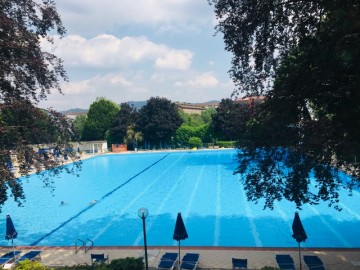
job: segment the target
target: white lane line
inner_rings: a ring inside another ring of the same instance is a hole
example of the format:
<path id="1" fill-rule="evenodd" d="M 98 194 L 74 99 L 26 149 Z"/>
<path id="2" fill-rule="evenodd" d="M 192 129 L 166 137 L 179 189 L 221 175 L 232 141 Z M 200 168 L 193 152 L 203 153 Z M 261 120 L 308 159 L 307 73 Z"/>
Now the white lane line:
<path id="1" fill-rule="evenodd" d="M 188 170 L 188 166 L 182 173 L 181 175 L 176 182 L 177 183 L 174 183 L 172 187 L 164 198 L 154 214 L 154 216 L 158 216 L 159 215 L 169 199 L 170 198 L 174 196 L 175 192 L 181 181 L 182 181 Z M 143 237 L 143 232 L 139 232 L 139 233 L 133 244 L 133 246 L 138 246 Z M 153 218 L 151 222 L 147 222 L 147 230 L 151 231 L 150 230 L 156 220 L 156 218 Z"/>
<path id="2" fill-rule="evenodd" d="M 175 164 L 179 162 L 179 160 L 184 156 L 182 155 L 166 169 L 160 174 L 151 182 L 136 196 L 125 206 L 116 214 L 114 215 L 113 216 L 112 220 L 110 221 L 104 226 L 99 231 L 94 237 L 92 240 L 94 241 L 98 239 L 101 235 L 105 233 L 108 228 L 112 225 L 115 220 L 117 220 L 123 216 L 129 208 L 133 206 L 143 195 L 147 193 L 150 188 L 155 185 L 155 183 L 161 179 L 161 175 L 162 176 L 172 168 Z"/>
<path id="3" fill-rule="evenodd" d="M 217 168 L 217 187 L 215 215 L 215 220 L 214 237 L 214 241 L 213 246 L 218 246 L 219 244 L 221 227 L 220 223 L 221 219 L 221 182 L 220 165 L 218 165 Z"/>
<path id="4" fill-rule="evenodd" d="M 336 238 L 341 242 L 344 247 L 351 247 L 351 246 L 347 241 L 347 240 L 340 235 L 325 219 L 313 206 L 310 205 L 307 207 L 311 209 L 321 221 L 329 230 L 334 236 Z"/>
<path id="5" fill-rule="evenodd" d="M 340 203 L 341 208 L 345 209 L 345 210 L 351 214 L 351 216 L 352 216 L 358 220 L 360 220 L 360 215 L 351 209 L 346 205 L 342 203 Z"/>
<path id="6" fill-rule="evenodd" d="M 246 196 L 242 182 L 241 182 L 239 178 L 239 184 L 241 188 L 240 188 L 242 195 L 243 200 L 245 208 L 246 215 L 248 219 L 250 228 L 250 230 L 254 239 L 256 247 L 262 247 L 263 245 L 260 239 L 259 234 L 257 231 L 256 225 L 254 219 L 254 215 L 252 211 L 246 198 Z"/>
<path id="7" fill-rule="evenodd" d="M 193 189 L 187 205 L 186 210 L 184 213 L 183 217 L 186 219 L 188 216 L 190 212 L 191 206 L 192 208 L 194 198 L 197 193 L 200 181 L 202 180 L 202 176 L 204 171 L 205 166 L 203 165 L 200 170 L 200 171 L 196 180 L 196 182 Z"/>

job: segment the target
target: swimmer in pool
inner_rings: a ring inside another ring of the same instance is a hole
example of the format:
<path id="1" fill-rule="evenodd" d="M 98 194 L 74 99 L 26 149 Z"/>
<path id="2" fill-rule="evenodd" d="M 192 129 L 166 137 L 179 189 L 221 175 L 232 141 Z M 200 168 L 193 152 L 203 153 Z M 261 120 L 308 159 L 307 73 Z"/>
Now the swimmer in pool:
<path id="1" fill-rule="evenodd" d="M 92 205 L 97 203 L 97 200 L 94 200 L 90 202 L 89 205 Z"/>

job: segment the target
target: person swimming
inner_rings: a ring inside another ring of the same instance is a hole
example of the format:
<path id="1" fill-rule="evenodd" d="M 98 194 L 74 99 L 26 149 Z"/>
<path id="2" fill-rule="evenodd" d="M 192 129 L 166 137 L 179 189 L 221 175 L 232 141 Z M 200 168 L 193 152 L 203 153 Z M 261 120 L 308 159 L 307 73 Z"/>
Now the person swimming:
<path id="1" fill-rule="evenodd" d="M 92 205 L 97 203 L 97 200 L 94 200 L 90 202 L 89 205 Z"/>

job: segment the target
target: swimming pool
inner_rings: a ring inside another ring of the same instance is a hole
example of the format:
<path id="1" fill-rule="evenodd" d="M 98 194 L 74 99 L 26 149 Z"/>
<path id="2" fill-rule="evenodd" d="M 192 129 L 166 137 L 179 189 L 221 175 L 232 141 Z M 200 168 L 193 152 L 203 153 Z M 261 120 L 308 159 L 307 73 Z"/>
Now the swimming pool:
<path id="1" fill-rule="evenodd" d="M 13 242 L 17 245 L 62 246 L 72 246 L 77 239 L 91 239 L 96 246 L 143 246 L 142 223 L 137 214 L 139 208 L 147 207 L 150 213 L 146 220 L 148 246 L 169 246 L 178 244 L 172 238 L 177 213 L 181 212 L 189 235 L 188 239 L 182 241 L 182 245 L 191 246 L 233 246 L 256 247 L 298 247 L 292 236 L 291 225 L 296 209 L 294 204 L 286 201 L 275 203 L 275 210 L 263 210 L 263 203 L 254 204 L 246 200 L 244 191 L 238 175 L 232 175 L 236 165 L 236 150 L 212 150 L 210 151 L 191 151 L 104 155 L 84 160 L 80 177 L 63 174 L 55 179 L 55 191 L 51 193 L 36 175 L 24 180 L 24 190 L 27 198 L 22 208 L 9 200 L 3 208 L 0 229 L 5 232 L 5 216 L 10 213 L 18 233 L 18 238 Z M 359 192 L 355 191 L 351 198 L 343 191 L 340 200 L 343 209 L 340 213 L 324 203 L 314 206 L 306 205 L 299 213 L 309 239 L 301 246 L 308 247 L 354 248 L 360 246 L 359 230 L 360 220 Z M 10 245 L 9 241 L 1 240 L 0 245 Z M 95 198 L 98 202 L 92 206 L 88 204 Z"/>

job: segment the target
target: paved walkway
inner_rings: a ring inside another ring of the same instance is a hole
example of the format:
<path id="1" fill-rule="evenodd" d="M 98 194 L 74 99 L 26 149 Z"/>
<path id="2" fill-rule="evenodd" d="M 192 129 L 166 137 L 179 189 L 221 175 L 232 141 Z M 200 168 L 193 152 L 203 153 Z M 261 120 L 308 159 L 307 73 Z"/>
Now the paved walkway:
<path id="1" fill-rule="evenodd" d="M 300 270 L 298 249 L 288 248 L 228 248 L 206 247 L 181 247 L 181 257 L 187 252 L 195 252 L 200 254 L 200 260 L 198 268 L 209 269 L 232 269 L 231 260 L 232 257 L 248 259 L 248 269 L 260 269 L 265 266 L 277 267 L 275 259 L 275 254 L 287 254 L 291 255 L 295 262 L 296 268 Z M 141 257 L 144 253 L 142 247 L 93 247 L 85 253 L 83 248 L 76 253 L 74 247 L 16 247 L 15 249 L 23 251 L 21 255 L 30 250 L 41 250 L 41 260 L 42 264 L 53 267 L 66 265 L 69 266 L 83 264 L 91 265 L 90 253 L 103 253 L 109 256 L 110 260 L 118 258 L 135 257 Z M 360 270 L 360 248 L 358 249 L 302 249 L 302 255 L 316 255 L 320 257 L 324 263 L 327 270 Z M 172 246 L 170 247 L 148 247 L 148 256 L 149 268 L 156 268 L 159 262 L 160 256 L 166 252 L 179 252 L 177 247 Z M 1 254 L 7 252 L 12 249 L 2 247 L 0 250 Z M 302 261 L 302 269 L 306 270 L 307 268 Z"/>

